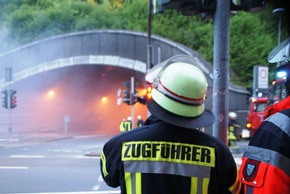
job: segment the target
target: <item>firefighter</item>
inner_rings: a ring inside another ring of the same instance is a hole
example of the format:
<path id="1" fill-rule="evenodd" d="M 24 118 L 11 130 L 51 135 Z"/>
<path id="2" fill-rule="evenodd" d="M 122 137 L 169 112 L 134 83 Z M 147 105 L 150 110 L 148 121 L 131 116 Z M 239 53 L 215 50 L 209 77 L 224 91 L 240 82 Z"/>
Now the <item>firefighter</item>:
<path id="1" fill-rule="evenodd" d="M 129 132 L 120 134 L 112 138 L 104 145 L 101 157 L 101 173 L 106 184 L 112 187 L 120 187 L 122 194 L 187 194 L 196 193 L 219 194 L 228 194 L 239 193 L 241 184 L 238 180 L 237 167 L 235 162 L 228 148 L 223 142 L 212 136 L 196 129 L 211 126 L 215 120 L 215 117 L 211 111 L 205 109 L 205 102 L 208 84 L 206 78 L 201 70 L 196 66 L 197 62 L 191 56 L 178 55 L 160 64 L 161 68 L 157 72 L 149 71 L 145 78 L 147 82 L 153 81 L 152 99 L 147 102 L 147 106 L 151 114 L 146 120 L 144 125 Z"/>
<path id="2" fill-rule="evenodd" d="M 277 103 L 274 107 L 271 114 L 261 124 L 250 141 L 242 157 L 242 163 L 239 172 L 239 179 L 243 184 L 244 194 L 289 194 L 290 192 L 290 115 L 290 102 L 288 96 L 286 99 Z M 286 88 L 288 95 L 290 91 L 290 76 L 287 76 L 286 81 Z M 290 63 L 289 63 L 277 68 L 278 71 L 282 69 L 289 71 L 290 67 Z"/>
<path id="3" fill-rule="evenodd" d="M 237 114 L 234 112 L 230 112 L 229 115 L 228 133 L 228 146 L 233 149 L 237 149 L 238 147 L 237 142 L 239 139 L 238 130 L 239 132 L 240 124 L 237 122 L 236 117 L 237 119 Z"/>
<path id="4" fill-rule="evenodd" d="M 123 118 L 119 125 L 120 132 L 125 132 L 125 122 L 126 122 L 125 118 Z"/>
<path id="5" fill-rule="evenodd" d="M 139 116 L 138 114 L 137 119 L 137 127 L 140 127 L 144 125 L 144 122 L 140 114 Z"/>
<path id="6" fill-rule="evenodd" d="M 127 119 L 124 124 L 125 130 L 126 131 L 130 131 L 132 128 L 132 117 L 130 116 L 128 116 Z"/>

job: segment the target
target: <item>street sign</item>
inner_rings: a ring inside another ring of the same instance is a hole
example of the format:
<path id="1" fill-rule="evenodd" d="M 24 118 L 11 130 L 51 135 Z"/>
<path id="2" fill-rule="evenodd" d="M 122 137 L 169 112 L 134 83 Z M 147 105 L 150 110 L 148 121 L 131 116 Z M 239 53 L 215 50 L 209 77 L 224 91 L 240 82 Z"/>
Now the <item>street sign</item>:
<path id="1" fill-rule="evenodd" d="M 12 81 L 12 68 L 10 67 L 6 68 L 5 69 L 5 81 L 10 82 Z"/>
<path id="2" fill-rule="evenodd" d="M 268 87 L 268 67 L 266 66 L 254 66 L 254 89 L 267 89 Z"/>

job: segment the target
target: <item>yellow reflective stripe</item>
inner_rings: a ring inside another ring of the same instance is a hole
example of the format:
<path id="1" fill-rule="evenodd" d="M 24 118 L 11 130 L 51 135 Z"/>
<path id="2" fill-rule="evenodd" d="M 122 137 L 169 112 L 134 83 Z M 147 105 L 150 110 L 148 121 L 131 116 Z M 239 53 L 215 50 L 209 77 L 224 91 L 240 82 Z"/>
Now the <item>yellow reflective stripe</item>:
<path id="1" fill-rule="evenodd" d="M 191 177 L 191 183 L 190 194 L 197 194 L 198 190 L 198 177 Z M 208 178 L 203 178 L 202 181 L 202 194 L 208 194 L 208 187 L 210 179 Z"/>
<path id="2" fill-rule="evenodd" d="M 136 173 L 136 194 L 142 194 L 142 187 L 141 189 L 142 184 L 141 173 Z"/>
<path id="3" fill-rule="evenodd" d="M 203 178 L 202 187 L 203 187 L 202 190 L 203 191 L 202 194 L 208 194 L 208 188 L 209 182 L 209 178 Z"/>
<path id="4" fill-rule="evenodd" d="M 229 191 L 233 194 L 239 194 L 241 189 L 241 183 L 240 183 L 237 175 L 236 178 L 234 183 L 230 188 L 229 186 Z M 237 169 L 237 173 L 238 175 L 238 167 Z"/>
<path id="5" fill-rule="evenodd" d="M 190 194 L 197 194 L 198 183 L 196 182 L 198 182 L 197 177 L 192 177 L 191 179 L 191 183 Z"/>
<path id="6" fill-rule="evenodd" d="M 126 192 L 128 194 L 132 194 L 132 187 L 131 180 L 131 176 L 129 172 L 125 172 L 125 178 Z"/>
<path id="7" fill-rule="evenodd" d="M 234 132 L 235 128 L 234 126 L 229 126 L 229 128 L 230 132 Z"/>
<path id="8" fill-rule="evenodd" d="M 102 171 L 105 178 L 108 174 L 106 167 L 106 158 L 103 152 L 102 151 L 101 157 L 102 167 Z"/>

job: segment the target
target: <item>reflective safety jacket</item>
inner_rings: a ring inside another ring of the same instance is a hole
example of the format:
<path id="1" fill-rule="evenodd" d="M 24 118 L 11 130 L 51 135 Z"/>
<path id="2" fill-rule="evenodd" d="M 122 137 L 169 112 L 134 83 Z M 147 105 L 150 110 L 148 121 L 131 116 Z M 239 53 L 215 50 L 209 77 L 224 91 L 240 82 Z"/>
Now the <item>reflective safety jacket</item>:
<path id="1" fill-rule="evenodd" d="M 125 125 L 126 131 L 130 131 L 132 128 L 132 122 L 127 120 L 125 123 Z"/>
<path id="2" fill-rule="evenodd" d="M 120 132 L 125 132 L 126 130 L 125 125 L 125 121 L 123 121 L 119 123 L 121 124 L 119 126 Z"/>
<path id="3" fill-rule="evenodd" d="M 123 132 L 130 131 L 132 127 L 132 122 L 130 121 L 122 121 L 119 126 L 120 130 L 120 132 Z"/>
<path id="4" fill-rule="evenodd" d="M 203 132 L 193 129 L 188 129 L 182 128 L 165 123 L 151 116 L 142 127 L 134 129 L 129 132 L 120 134 L 112 138 L 104 145 L 101 157 L 101 173 L 104 180 L 109 186 L 114 187 L 120 186 L 122 194 L 226 194 L 239 193 L 241 186 L 238 177 L 237 166 L 229 150 L 225 144 L 219 140 Z"/>
<path id="5" fill-rule="evenodd" d="M 244 194 L 290 194 L 290 109 L 286 109 L 267 118 L 259 127 L 252 138 L 242 158 L 242 162 L 239 173 L 239 179 L 244 185 Z"/>

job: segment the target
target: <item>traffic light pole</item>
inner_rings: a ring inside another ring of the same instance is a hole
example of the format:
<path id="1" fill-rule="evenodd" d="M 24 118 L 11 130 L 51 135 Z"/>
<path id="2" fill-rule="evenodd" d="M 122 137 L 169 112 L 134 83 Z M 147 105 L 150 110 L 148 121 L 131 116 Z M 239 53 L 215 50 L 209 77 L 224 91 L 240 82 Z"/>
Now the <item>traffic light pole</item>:
<path id="1" fill-rule="evenodd" d="M 9 115 L 9 124 L 8 128 L 9 134 L 9 142 L 11 141 L 12 131 L 12 115 L 11 106 L 11 102 L 12 100 L 10 96 L 12 95 L 12 92 L 9 85 L 8 88 L 8 97 L 9 95 L 8 99 L 8 103 Z"/>
<path id="2" fill-rule="evenodd" d="M 213 92 L 213 112 L 217 118 L 217 121 L 213 125 L 213 135 L 221 140 L 227 144 L 227 130 L 228 124 L 229 94 L 228 84 L 229 82 L 229 33 L 230 11 L 230 0 L 222 0 L 217 2 L 217 4 L 214 19 L 214 69 Z"/>
<path id="3" fill-rule="evenodd" d="M 12 94 L 12 90 L 10 88 L 10 84 L 8 84 L 7 95 L 8 93 L 7 103 L 7 107 L 9 111 L 9 123 L 8 127 L 9 135 L 9 142 L 11 142 L 12 130 L 12 118 L 11 103 L 12 99 L 11 98 Z M 5 79 L 8 83 L 12 81 L 12 69 L 11 67 L 9 68 L 5 68 Z"/>
<path id="4" fill-rule="evenodd" d="M 134 104 L 135 104 L 134 102 L 135 88 L 134 83 L 135 85 L 134 77 L 131 77 L 131 90 L 130 101 L 134 103 L 132 103 L 131 104 L 131 112 L 132 122 L 131 120 L 132 124 L 132 130 L 134 127 L 134 122 L 135 124 L 134 119 Z"/>
<path id="5" fill-rule="evenodd" d="M 147 53 L 147 72 L 151 67 L 152 65 L 151 61 L 152 63 L 152 49 L 151 36 L 152 20 L 152 12 L 153 2 L 154 1 L 150 0 L 148 2 L 148 36 Z"/>
<path id="6" fill-rule="evenodd" d="M 134 106 L 137 102 L 141 103 L 143 102 L 140 97 L 140 96 L 137 95 L 138 90 L 136 90 L 136 87 L 140 84 L 137 82 L 135 82 L 135 80 L 133 76 L 132 76 L 130 80 L 126 82 L 123 82 L 123 84 L 126 88 L 126 90 L 123 90 L 123 93 L 125 94 L 122 99 L 122 101 L 128 105 L 131 105 L 131 115 L 132 121 L 131 119 L 132 124 L 132 128 L 134 128 L 134 123 L 135 125 L 134 118 Z M 121 90 L 120 88 L 117 92 L 117 97 L 120 99 L 117 100 L 117 104 L 119 107 L 119 101 L 121 104 L 120 100 Z"/>

